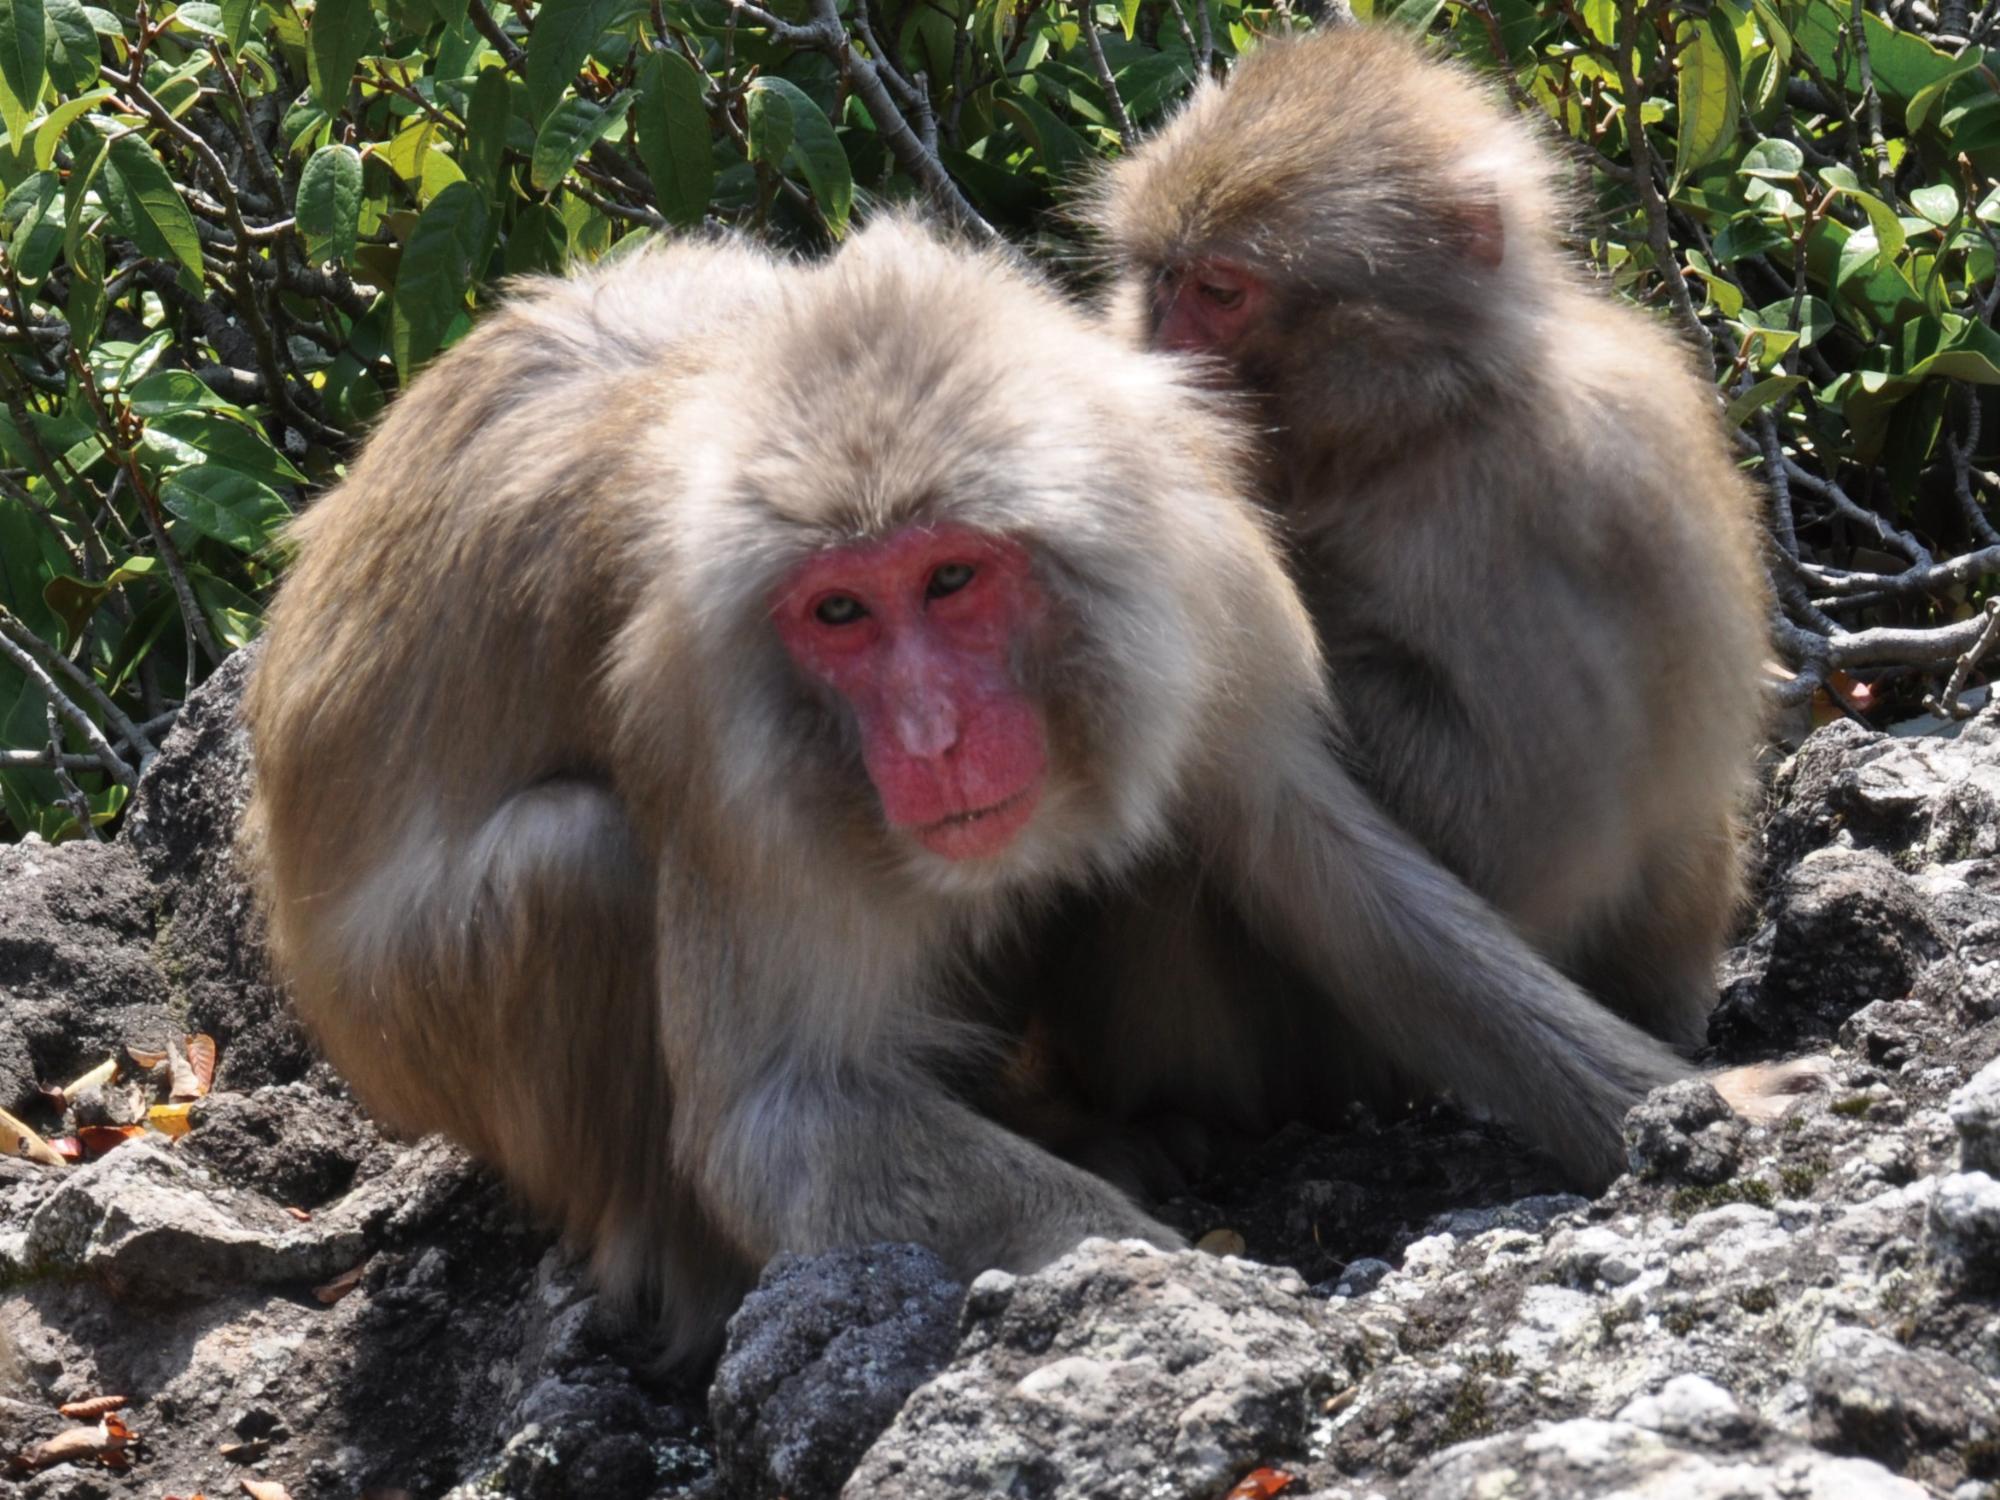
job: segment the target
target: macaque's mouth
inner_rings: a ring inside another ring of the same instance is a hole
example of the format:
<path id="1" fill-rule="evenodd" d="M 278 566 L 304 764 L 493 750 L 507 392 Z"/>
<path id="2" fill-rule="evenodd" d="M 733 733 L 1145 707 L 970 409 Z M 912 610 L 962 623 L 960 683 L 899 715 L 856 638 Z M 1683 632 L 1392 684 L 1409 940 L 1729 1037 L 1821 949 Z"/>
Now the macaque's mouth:
<path id="1" fill-rule="evenodd" d="M 998 802 L 982 807 L 954 813 L 929 823 L 913 826 L 909 831 L 927 850 L 953 860 L 995 856 L 1009 846 L 1031 819 L 1039 803 L 1044 781 L 1039 775 L 1025 787 Z"/>

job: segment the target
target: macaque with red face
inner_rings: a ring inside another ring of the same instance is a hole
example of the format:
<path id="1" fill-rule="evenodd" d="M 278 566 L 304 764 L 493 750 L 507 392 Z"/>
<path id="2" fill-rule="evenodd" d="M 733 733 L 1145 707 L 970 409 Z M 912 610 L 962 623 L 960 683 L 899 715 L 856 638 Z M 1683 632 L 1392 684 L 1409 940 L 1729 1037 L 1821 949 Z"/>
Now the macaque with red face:
<path id="1" fill-rule="evenodd" d="M 1287 1064 L 1329 1051 L 1358 1023 L 1395 1064 L 1503 1113 L 1584 1172 L 1615 1171 L 1625 1107 L 1684 1068 L 1664 1047 L 1590 1002 L 1376 811 L 1323 748 L 1330 711 L 1312 629 L 1259 513 L 1239 496 L 1238 430 L 1171 360 L 1120 346 L 1008 261 L 947 246 L 896 222 L 869 228 L 825 265 L 784 264 L 733 243 L 685 244 L 524 291 L 412 385 L 339 487 L 306 515 L 246 706 L 259 780 L 245 836 L 294 998 L 333 1062 L 388 1124 L 453 1134 L 593 1250 L 603 1283 L 657 1302 L 682 1353 L 703 1351 L 770 1255 L 891 1239 L 927 1243 L 960 1272 L 1037 1266 L 1091 1234 L 1178 1241 L 1122 1193 L 969 1105 L 1006 1040 L 972 976 L 1007 941 L 1029 943 L 1054 901 L 1166 857 L 1200 859 L 1244 926 L 1318 982 L 1288 1031 Z M 1145 1080 L 1157 1059 L 1144 1034 L 1098 1064 Z"/>
<path id="2" fill-rule="evenodd" d="M 1203 356 L 1209 377 L 1241 395 L 1260 434 L 1258 495 L 1280 520 L 1343 713 L 1346 749 L 1357 774 L 1398 822 L 1568 974 L 1621 1015 L 1681 1048 L 1700 1044 L 1715 997 L 1715 965 L 1740 894 L 1737 821 L 1761 734 L 1766 605 L 1753 494 L 1733 463 L 1709 379 L 1661 321 L 1610 296 L 1558 243 L 1557 165 L 1544 130 L 1395 27 L 1351 26 L 1263 44 L 1109 172 L 1089 210 L 1118 265 L 1112 315 L 1133 344 Z M 1118 951 L 1106 965 L 1135 985 L 1130 1005 L 1155 1010 L 1163 975 Z"/>

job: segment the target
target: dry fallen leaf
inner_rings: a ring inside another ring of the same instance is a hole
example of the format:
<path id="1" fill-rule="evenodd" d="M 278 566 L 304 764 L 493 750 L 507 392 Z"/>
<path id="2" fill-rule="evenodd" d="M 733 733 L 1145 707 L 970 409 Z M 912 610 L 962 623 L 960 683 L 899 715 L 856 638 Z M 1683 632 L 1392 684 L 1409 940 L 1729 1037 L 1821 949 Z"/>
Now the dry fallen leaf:
<path id="1" fill-rule="evenodd" d="M 197 1087 L 197 1097 L 204 1096 L 211 1090 L 217 1059 L 217 1045 L 210 1035 L 203 1033 L 186 1038 L 186 1050 Z"/>
<path id="2" fill-rule="evenodd" d="M 368 1265 L 365 1261 L 326 1283 L 313 1289 L 313 1296 L 324 1304 L 333 1305 L 357 1287 Z"/>
<path id="3" fill-rule="evenodd" d="M 167 1060 L 167 1052 L 141 1048 L 137 1046 L 128 1044 L 126 1048 L 127 1054 L 140 1069 L 148 1071 L 158 1067 Z"/>
<path id="4" fill-rule="evenodd" d="M 1247 1250 L 1247 1244 L 1244 1238 L 1238 1231 L 1227 1228 L 1218 1228 L 1200 1237 L 1195 1243 L 1194 1248 L 1202 1252 L 1216 1256 L 1243 1256 Z"/>
<path id="5" fill-rule="evenodd" d="M 166 1136 L 177 1137 L 187 1134 L 191 1128 L 190 1114 L 191 1101 L 152 1106 L 148 1109 L 147 1122 L 151 1128 Z"/>
<path id="6" fill-rule="evenodd" d="M 76 1462 L 93 1457 L 115 1466 L 124 1462 L 121 1450 L 132 1440 L 132 1433 L 115 1415 L 107 1414 L 96 1425 L 69 1429 L 23 1451 L 13 1462 L 13 1467 L 33 1471 L 65 1462 Z"/>
<path id="7" fill-rule="evenodd" d="M 168 1050 L 166 1057 L 170 1079 L 170 1098 L 177 1101 L 199 1098 L 204 1090 L 192 1060 L 182 1048 L 173 1047 Z"/>
<path id="8" fill-rule="evenodd" d="M 300 1222 L 311 1222 L 311 1214 L 304 1209 L 294 1206 L 286 1206 L 285 1211 L 291 1216 Z"/>
<path id="9" fill-rule="evenodd" d="M 84 1160 L 83 1144 L 72 1134 L 49 1139 L 49 1145 L 65 1162 L 74 1163 Z"/>
<path id="10" fill-rule="evenodd" d="M 114 1082 L 118 1074 L 118 1065 L 115 1058 L 108 1058 L 63 1087 L 61 1091 L 66 1100 L 73 1099 L 85 1089 L 99 1085 Z"/>
<path id="11" fill-rule="evenodd" d="M 239 1481 L 244 1492 L 252 1500 L 291 1500 L 284 1485 L 275 1481 L 244 1478 Z"/>
<path id="12" fill-rule="evenodd" d="M 1225 1496 L 1225 1500 L 1268 1500 L 1282 1493 L 1296 1482 L 1296 1476 L 1281 1470 L 1266 1467 L 1253 1470 L 1237 1482 Z"/>
<path id="13" fill-rule="evenodd" d="M 218 1449 L 219 1456 L 229 1462 L 245 1464 L 253 1462 L 265 1456 L 269 1451 L 271 1445 L 269 1439 L 257 1438 L 243 1441 L 223 1444 Z"/>
<path id="14" fill-rule="evenodd" d="M 92 1420 L 124 1408 L 129 1402 L 129 1397 L 122 1395 L 105 1395 L 63 1404 L 58 1409 L 62 1416 L 77 1420 Z"/>
<path id="15" fill-rule="evenodd" d="M 31 1128 L 4 1110 L 0 1110 L 0 1153 L 23 1157 L 46 1165 L 61 1166 L 65 1164 L 64 1159 L 47 1141 Z"/>
<path id="16" fill-rule="evenodd" d="M 143 1136 L 147 1133 L 145 1127 L 138 1125 L 91 1125 L 79 1127 L 77 1136 L 87 1156 L 98 1157 L 129 1140 Z"/>

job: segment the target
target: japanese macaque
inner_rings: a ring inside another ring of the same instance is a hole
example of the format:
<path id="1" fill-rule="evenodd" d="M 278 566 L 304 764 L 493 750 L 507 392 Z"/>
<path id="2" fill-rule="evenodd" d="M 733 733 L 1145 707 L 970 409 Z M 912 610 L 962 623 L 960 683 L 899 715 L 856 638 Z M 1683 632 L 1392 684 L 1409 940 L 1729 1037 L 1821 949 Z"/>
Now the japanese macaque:
<path id="1" fill-rule="evenodd" d="M 1203 355 L 1262 430 L 1260 495 L 1280 519 L 1338 698 L 1357 775 L 1391 815 L 1561 969 L 1626 1019 L 1683 1048 L 1701 1043 L 1715 997 L 1714 967 L 1739 895 L 1737 819 L 1760 735 L 1765 603 L 1751 490 L 1732 466 L 1709 385 L 1661 323 L 1598 289 L 1558 246 L 1554 160 L 1539 131 L 1463 73 L 1390 28 L 1351 27 L 1262 45 L 1108 174 L 1087 210 L 1118 262 L 1113 316 L 1133 343 Z"/>
<path id="2" fill-rule="evenodd" d="M 448 1131 L 593 1249 L 603 1284 L 657 1298 L 683 1353 L 703 1350 L 769 1255 L 890 1239 L 928 1243 L 961 1271 L 1033 1267 L 1093 1234 L 1178 1242 L 1122 1193 L 968 1106 L 999 1045 L 972 972 L 1066 893 L 1116 878 L 1168 850 L 1201 862 L 1248 931 L 1316 981 L 1314 1004 L 1287 1020 L 1288 1060 L 1330 1048 L 1358 1024 L 1395 1065 L 1505 1115 L 1588 1177 L 1618 1169 L 1621 1115 L 1646 1089 L 1685 1072 L 1671 1051 L 1587 998 L 1374 808 L 1325 748 L 1331 710 L 1311 624 L 1239 473 L 1238 426 L 1169 359 L 1124 347 L 1005 260 L 951 247 L 890 221 L 817 267 L 780 263 L 734 243 L 684 244 L 525 291 L 413 384 L 338 488 L 305 516 L 246 707 L 259 779 L 244 838 L 299 1010 L 368 1106 L 395 1128 Z M 1143 1040 L 1099 1065 L 1144 1076 L 1154 1056 Z"/>

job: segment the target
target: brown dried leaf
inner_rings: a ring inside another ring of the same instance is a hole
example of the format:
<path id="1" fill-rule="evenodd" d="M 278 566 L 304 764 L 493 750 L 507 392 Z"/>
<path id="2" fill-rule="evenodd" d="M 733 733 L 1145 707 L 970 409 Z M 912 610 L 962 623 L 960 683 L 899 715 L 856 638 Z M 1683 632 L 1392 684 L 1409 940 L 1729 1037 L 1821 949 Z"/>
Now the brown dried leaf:
<path id="1" fill-rule="evenodd" d="M 257 1438 L 244 1441 L 222 1444 L 218 1450 L 220 1456 L 227 1461 L 235 1463 L 250 1463 L 265 1456 L 269 1451 L 271 1444 L 268 1438 Z"/>
<path id="2" fill-rule="evenodd" d="M 189 1100 L 200 1097 L 204 1090 L 192 1060 L 182 1048 L 169 1048 L 166 1058 L 170 1077 L 170 1098 L 176 1101 Z"/>
<path id="3" fill-rule="evenodd" d="M 119 1458 L 119 1452 L 131 1439 L 131 1432 L 114 1416 L 106 1415 L 97 1425 L 71 1428 L 27 1449 L 14 1460 L 14 1468 L 34 1471 L 65 1462 L 76 1462 L 91 1458 L 111 1462 Z"/>
<path id="4" fill-rule="evenodd" d="M 105 1395 L 97 1397 L 63 1404 L 58 1409 L 62 1416 L 76 1420 L 92 1420 L 124 1408 L 129 1402 L 129 1397 L 122 1395 Z"/>
<path id="5" fill-rule="evenodd" d="M 203 1033 L 186 1038 L 186 1052 L 195 1077 L 198 1090 L 197 1097 L 206 1095 L 211 1090 L 217 1059 L 217 1045 L 210 1035 Z"/>
<path id="6" fill-rule="evenodd" d="M 294 1206 L 285 1206 L 285 1212 L 300 1222 L 311 1222 L 311 1214 L 304 1209 Z"/>
<path id="7" fill-rule="evenodd" d="M 251 1479 L 246 1477 L 239 1481 L 244 1492 L 252 1500 L 291 1500 L 288 1492 L 284 1485 L 275 1481 Z"/>
<path id="8" fill-rule="evenodd" d="M 108 1058 L 63 1087 L 61 1091 L 66 1099 L 73 1099 L 85 1089 L 115 1081 L 118 1075 L 118 1065 L 115 1058 Z"/>
<path id="9" fill-rule="evenodd" d="M 1270 1500 L 1296 1483 L 1296 1476 L 1281 1470 L 1266 1467 L 1256 1469 L 1245 1475 L 1227 1493 L 1224 1500 Z"/>
<path id="10" fill-rule="evenodd" d="M 26 1124 L 4 1110 L 0 1110 L 0 1154 L 19 1156 L 45 1165 L 60 1166 L 65 1164 L 63 1157 L 51 1147 L 47 1141 Z"/>
<path id="11" fill-rule="evenodd" d="M 146 1128 L 139 1125 L 92 1125 L 79 1127 L 77 1136 L 86 1155 L 93 1158 L 101 1156 L 129 1140 L 146 1135 Z"/>
<path id="12" fill-rule="evenodd" d="M 1247 1250 L 1247 1244 L 1244 1238 L 1238 1231 L 1228 1228 L 1218 1228 L 1204 1235 L 1195 1242 L 1194 1249 L 1216 1256 L 1243 1256 Z"/>
<path id="13" fill-rule="evenodd" d="M 368 1265 L 365 1261 L 313 1290 L 313 1296 L 324 1304 L 331 1305 L 339 1301 L 358 1286 Z"/>
<path id="14" fill-rule="evenodd" d="M 127 1053 L 137 1067 L 145 1071 L 151 1071 L 167 1060 L 168 1054 L 165 1050 L 155 1051 L 128 1044 L 126 1048 Z"/>
<path id="15" fill-rule="evenodd" d="M 190 1113 L 192 1102 L 181 1102 L 149 1107 L 146 1123 L 153 1129 L 164 1135 L 177 1138 L 188 1133 L 191 1128 Z"/>
<path id="16" fill-rule="evenodd" d="M 54 1151 L 68 1163 L 76 1163 L 83 1160 L 84 1152 L 82 1144 L 75 1135 L 66 1135 L 50 1139 L 49 1144 Z"/>

